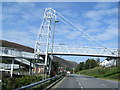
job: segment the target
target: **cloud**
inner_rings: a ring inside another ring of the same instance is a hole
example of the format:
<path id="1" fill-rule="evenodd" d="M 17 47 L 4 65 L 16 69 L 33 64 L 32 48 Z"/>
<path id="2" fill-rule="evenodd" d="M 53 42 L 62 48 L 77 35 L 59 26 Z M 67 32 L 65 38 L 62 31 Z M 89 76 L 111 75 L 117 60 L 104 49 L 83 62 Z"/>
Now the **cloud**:
<path id="1" fill-rule="evenodd" d="M 96 36 L 96 39 L 100 41 L 102 41 L 111 40 L 116 38 L 117 40 L 118 34 L 118 29 L 113 26 L 109 26 L 105 29 L 107 30 L 102 33 Z"/>
<path id="2" fill-rule="evenodd" d="M 16 41 L 17 41 L 17 38 L 21 43 L 25 44 L 33 46 L 33 43 L 29 43 L 30 42 L 32 41 L 33 42 L 36 40 L 37 34 L 39 30 L 39 27 L 41 23 L 43 15 L 43 11 L 45 7 L 51 7 L 56 10 L 59 10 L 60 14 L 61 14 L 66 17 L 71 21 L 73 20 L 75 25 L 80 25 L 78 24 L 82 22 L 82 24 L 86 21 L 84 25 L 86 32 L 93 36 L 93 32 L 95 35 L 97 39 L 98 37 L 98 40 L 103 41 L 112 39 L 117 36 L 116 35 L 116 33 L 112 31 L 117 29 L 114 27 L 110 28 L 106 28 L 108 27 L 103 25 L 105 24 L 112 25 L 114 24 L 111 23 L 116 21 L 113 20 L 113 18 L 111 18 L 112 20 L 110 21 L 109 15 L 113 16 L 114 15 L 117 13 L 117 9 L 116 8 L 104 9 L 97 9 L 100 8 L 100 5 L 96 6 L 95 10 L 92 10 L 84 13 L 83 15 L 84 15 L 82 20 L 84 20 L 83 22 L 77 19 L 77 20 L 75 19 L 81 17 L 78 12 L 72 11 L 75 9 L 69 9 L 68 5 L 67 5 L 63 3 L 25 3 L 15 3 L 12 5 L 11 6 L 8 2 L 7 4 L 4 4 L 4 8 L 3 13 L 4 11 L 4 18 L 6 21 L 4 25 L 5 28 L 6 24 L 8 27 L 7 29 L 10 27 L 10 30 L 7 31 L 6 29 L 6 34 L 3 35 L 5 35 L 9 34 L 5 39 Z M 59 24 L 59 28 L 57 28 L 55 34 L 57 38 L 56 39 L 61 42 L 64 42 L 70 44 L 77 44 L 76 42 L 78 41 L 78 44 L 81 44 L 79 42 L 85 43 L 86 45 L 86 41 L 81 41 L 80 32 L 72 31 L 71 30 L 71 29 L 66 26 L 62 25 L 60 21 Z M 12 34 L 8 33 L 8 31 L 11 32 L 9 31 L 12 30 Z M 40 4 L 44 4 L 40 6 L 39 6 Z M 14 36 L 16 35 L 20 37 L 18 37 Z M 106 17 L 108 17 L 108 21 L 107 19 Z M 71 43 L 74 41 L 75 43 Z M 106 35 L 109 34 L 111 35 Z M 27 38 L 22 38 L 25 37 Z M 23 41 L 21 40 L 24 39 Z M 67 42 L 70 41 L 69 43 Z M 28 40 L 28 44 L 27 43 Z M 77 21 L 74 21 L 75 20 Z M 114 25 L 115 26 L 115 23 Z M 13 26 L 15 27 L 12 27 Z M 26 32 L 28 33 L 25 33 Z M 19 34 L 20 33 L 22 34 Z M 115 35 L 112 35 L 113 34 Z M 103 38 L 104 37 L 106 38 Z"/>
<path id="3" fill-rule="evenodd" d="M 30 32 L 21 31 L 17 30 L 7 30 L 2 32 L 3 38 L 2 36 L 3 40 L 7 40 L 15 42 L 20 44 L 29 46 L 34 47 L 34 44 L 32 43 L 36 43 L 35 42 L 33 34 L 32 36 Z"/>
<path id="4" fill-rule="evenodd" d="M 75 18 L 79 16 L 78 15 L 77 13 L 72 11 L 68 9 L 67 10 L 65 9 L 59 13 L 63 14 L 65 17 L 71 18 Z"/>
<path id="5" fill-rule="evenodd" d="M 103 24 L 101 22 L 94 20 L 87 20 L 85 24 L 87 27 L 88 28 L 94 28 L 92 27 L 96 28 L 97 26 L 101 26 Z"/>
<path id="6" fill-rule="evenodd" d="M 94 36 L 97 40 L 103 42 L 103 41 L 105 42 L 113 40 L 111 41 L 117 41 L 117 39 L 116 39 L 118 36 L 118 24 L 117 17 L 118 9 L 114 7 L 115 6 L 111 3 L 99 3 L 94 7 L 95 9 L 84 13 L 83 16 L 83 17 L 88 20 L 85 22 L 85 26 L 86 24 L 87 28 L 85 28 L 87 33 L 88 33 L 92 36 Z"/>
<path id="7" fill-rule="evenodd" d="M 113 9 L 101 10 L 92 10 L 85 13 L 82 15 L 86 18 L 96 20 L 101 20 L 103 18 L 105 17 L 103 16 L 116 14 L 118 13 L 118 9 L 116 8 L 111 8 Z"/>
<path id="8" fill-rule="evenodd" d="M 109 42 L 107 43 L 103 43 L 104 45 L 105 46 L 109 48 L 120 48 L 118 46 L 119 44 L 115 42 Z"/>
<path id="9" fill-rule="evenodd" d="M 98 3 L 97 4 L 94 8 L 97 9 L 108 9 L 112 7 L 111 3 L 112 5 L 112 3 L 100 2 Z"/>
<path id="10" fill-rule="evenodd" d="M 68 27 L 64 26 L 66 25 L 60 25 L 62 26 L 58 28 L 58 25 L 56 25 L 55 35 L 65 36 L 66 35 L 70 32 Z"/>
<path id="11" fill-rule="evenodd" d="M 35 3 L 31 2 L 17 2 L 17 6 L 18 5 L 23 8 L 23 7 L 31 9 L 35 7 Z"/>
<path id="12" fill-rule="evenodd" d="M 115 27 L 118 27 L 118 19 L 116 18 L 109 19 L 108 17 L 108 19 L 104 19 L 103 22 L 106 24 L 111 25 Z"/>
<path id="13" fill-rule="evenodd" d="M 81 33 L 76 31 L 72 31 L 68 33 L 65 37 L 68 39 L 72 39 L 72 40 L 77 38 Z"/>
<path id="14" fill-rule="evenodd" d="M 36 38 L 40 29 L 39 27 L 35 27 L 29 26 L 28 28 L 30 33 L 34 35 L 36 35 Z"/>
<path id="15" fill-rule="evenodd" d="M 63 3 L 61 2 L 57 3 L 59 2 L 51 3 L 53 2 L 46 2 L 48 3 L 44 3 L 44 7 L 48 8 L 52 8 L 56 10 L 60 9 L 64 9 L 68 7 Z"/>
<path id="16" fill-rule="evenodd" d="M 91 36 L 95 36 L 93 35 L 101 32 L 103 32 L 101 31 L 105 28 L 100 27 L 102 28 L 93 27 L 88 29 L 87 28 L 86 33 L 87 33 L 91 35 Z"/>
<path id="17" fill-rule="evenodd" d="M 35 9 L 37 10 L 29 11 L 29 10 L 26 12 L 22 12 L 21 15 L 22 13 L 22 18 L 27 21 L 31 22 L 35 21 L 40 20 L 43 18 L 43 10 L 41 9 Z M 41 16 L 42 16 L 42 17 L 41 18 Z"/>
<path id="18" fill-rule="evenodd" d="M 97 20 L 101 19 L 102 17 L 99 15 L 98 11 L 92 10 L 94 11 L 89 11 L 84 14 L 83 16 L 86 18 Z"/>
<path id="19" fill-rule="evenodd" d="M 15 3 L 3 3 L 3 14 L 4 18 L 2 19 L 6 20 L 10 20 L 8 19 L 13 20 L 20 18 L 22 18 L 27 21 L 34 21 L 38 19 L 41 19 L 41 17 L 40 17 L 43 12 L 41 9 L 37 8 L 36 9 L 35 3 L 25 2 L 19 2 Z"/>
<path id="20" fill-rule="evenodd" d="M 3 14 L 2 16 L 2 20 L 4 20 L 8 21 L 13 20 L 11 19 L 16 17 L 13 15 L 8 15 L 10 14 L 6 15 L 8 14 Z"/>
<path id="21" fill-rule="evenodd" d="M 0 27 L 0 38 L 2 41 L 2 29 Z"/>

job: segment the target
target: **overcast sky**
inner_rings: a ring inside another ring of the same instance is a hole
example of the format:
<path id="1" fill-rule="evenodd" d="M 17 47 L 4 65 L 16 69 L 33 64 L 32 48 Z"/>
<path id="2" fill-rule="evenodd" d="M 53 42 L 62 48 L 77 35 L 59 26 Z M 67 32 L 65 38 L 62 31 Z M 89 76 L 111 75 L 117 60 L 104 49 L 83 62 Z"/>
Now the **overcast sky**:
<path id="1" fill-rule="evenodd" d="M 73 23 L 87 33 L 95 38 L 106 47 L 111 48 L 117 48 L 118 46 L 118 3 L 116 2 L 68 2 L 60 2 L 52 3 L 54 2 L 49 3 L 45 2 L 3 2 L 2 5 L 2 39 L 5 40 L 13 42 L 32 47 L 34 48 L 35 43 L 39 29 L 40 26 L 42 21 L 43 15 L 43 13 L 45 9 L 50 7 L 54 9 Z M 56 26 L 55 39 L 55 44 L 64 43 L 65 45 L 80 46 L 94 46 L 93 44 L 89 44 L 90 42 L 84 40 L 84 37 L 81 36 L 81 34 L 71 29 L 64 24 L 60 21 L 59 21 Z M 82 61 L 86 58 L 89 58 L 87 57 L 83 58 L 69 57 L 64 57 L 67 59 L 73 60 L 78 62 Z"/>

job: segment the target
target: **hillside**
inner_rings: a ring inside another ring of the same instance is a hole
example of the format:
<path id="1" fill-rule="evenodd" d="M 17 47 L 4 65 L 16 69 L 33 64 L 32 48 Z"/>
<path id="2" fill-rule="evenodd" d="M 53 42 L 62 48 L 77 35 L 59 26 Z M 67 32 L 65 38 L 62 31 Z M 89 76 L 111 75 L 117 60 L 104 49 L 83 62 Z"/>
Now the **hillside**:
<path id="1" fill-rule="evenodd" d="M 78 64 L 76 62 L 64 60 L 65 59 L 55 56 L 53 57 L 53 61 L 55 61 L 59 62 L 60 66 L 72 69 L 73 68 L 75 68 Z"/>
<path id="2" fill-rule="evenodd" d="M 22 45 L 16 43 L 3 40 L 0 40 L 0 46 L 5 47 L 9 47 L 17 49 L 24 51 L 33 53 L 34 51 L 34 49 L 30 47 Z"/>
<path id="3" fill-rule="evenodd" d="M 119 78 L 120 74 L 120 70 L 119 72 L 120 68 L 120 66 L 116 67 L 115 66 L 113 67 L 102 67 L 98 66 L 100 67 L 96 67 L 92 69 L 83 70 L 76 73 L 79 74 L 81 74 L 91 76 L 98 78 L 110 79 L 115 80 L 119 80 L 120 82 L 120 76 Z"/>

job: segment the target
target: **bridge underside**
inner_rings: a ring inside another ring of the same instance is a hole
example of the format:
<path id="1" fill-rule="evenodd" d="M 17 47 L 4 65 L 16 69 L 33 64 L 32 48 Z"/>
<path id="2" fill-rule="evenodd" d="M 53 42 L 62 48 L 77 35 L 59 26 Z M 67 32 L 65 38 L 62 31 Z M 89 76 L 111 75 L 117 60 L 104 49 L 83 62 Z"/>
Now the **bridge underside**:
<path id="1" fill-rule="evenodd" d="M 52 53 L 52 55 L 62 55 L 75 56 L 85 56 L 98 57 L 107 57 L 116 58 L 120 58 L 120 56 L 116 56 L 112 55 L 114 56 L 106 55 L 97 55 L 99 54 L 94 55 L 88 54 L 89 55 L 84 54 L 74 53 Z M 51 55 L 51 53 L 47 53 L 50 55 Z"/>

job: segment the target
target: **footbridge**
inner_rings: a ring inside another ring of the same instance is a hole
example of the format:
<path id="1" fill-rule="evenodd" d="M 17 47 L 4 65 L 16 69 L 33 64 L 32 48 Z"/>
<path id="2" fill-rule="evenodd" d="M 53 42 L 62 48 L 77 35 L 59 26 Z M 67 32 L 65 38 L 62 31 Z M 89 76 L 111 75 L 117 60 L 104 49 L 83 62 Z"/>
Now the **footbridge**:
<path id="1" fill-rule="evenodd" d="M 107 48 L 107 49 L 100 47 L 91 47 L 87 46 L 75 47 L 63 45 L 61 46 L 62 45 L 57 45 L 53 47 L 53 50 L 52 54 L 55 55 L 66 55 L 81 56 L 86 56 L 101 57 L 117 57 L 115 58 L 119 57 L 118 53 L 118 49 L 114 48 Z M 50 53 L 51 49 L 49 49 L 50 51 L 49 50 L 48 54 L 51 54 L 51 51 Z"/>
<path id="2" fill-rule="evenodd" d="M 47 57 L 50 55 L 68 55 L 81 56 L 85 56 L 102 57 L 113 57 L 117 58 L 119 57 L 118 52 L 119 54 L 119 50 L 116 48 L 108 48 L 106 47 L 95 38 L 91 36 L 83 30 L 70 21 L 58 12 L 55 10 L 51 8 L 46 8 L 44 12 L 43 20 L 42 21 L 38 35 L 35 45 L 35 50 L 34 52 L 36 57 L 40 56 L 41 55 L 45 55 L 45 61 L 44 65 L 48 64 L 47 63 Z M 61 21 L 63 23 L 72 30 L 75 31 L 77 32 L 75 33 L 80 33 L 80 37 L 78 38 L 84 38 L 88 43 L 92 43 L 92 45 L 90 46 L 84 46 L 78 45 L 76 48 L 73 44 L 73 46 L 67 45 L 56 45 L 54 44 L 55 40 L 54 42 L 55 36 L 55 26 L 57 22 L 58 22 Z"/>

